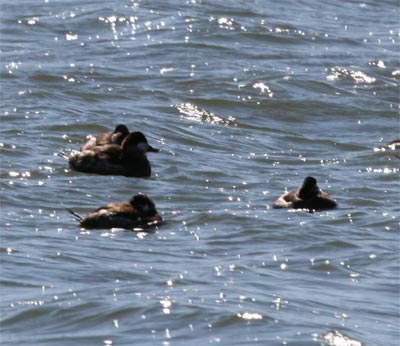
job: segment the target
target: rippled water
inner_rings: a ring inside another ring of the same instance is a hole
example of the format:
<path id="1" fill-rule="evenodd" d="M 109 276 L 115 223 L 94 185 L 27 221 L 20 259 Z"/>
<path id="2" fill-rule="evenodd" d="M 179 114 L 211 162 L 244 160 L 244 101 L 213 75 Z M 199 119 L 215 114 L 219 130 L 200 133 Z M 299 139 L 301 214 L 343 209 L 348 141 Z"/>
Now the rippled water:
<path id="1" fill-rule="evenodd" d="M 4 345 L 279 345 L 399 345 L 399 161 L 385 144 L 399 137 L 399 7 L 397 1 L 197 1 L 122 1 L 103 4 L 95 1 L 2 1 L 1 16 L 1 232 L 1 340 Z M 151 145 L 162 148 L 160 153 L 149 155 L 154 175 L 149 179 L 89 175 L 71 171 L 57 151 L 77 149 L 87 135 L 111 130 L 118 122 L 145 133 Z M 106 203 L 127 200 L 139 191 L 152 197 L 167 223 L 152 233 L 121 231 L 82 231 L 64 208 L 69 207 L 82 214 Z M 308 174 L 316 177 L 321 187 L 339 201 L 339 210 L 311 213 L 272 209 L 272 202 L 283 192 L 297 187 Z"/>

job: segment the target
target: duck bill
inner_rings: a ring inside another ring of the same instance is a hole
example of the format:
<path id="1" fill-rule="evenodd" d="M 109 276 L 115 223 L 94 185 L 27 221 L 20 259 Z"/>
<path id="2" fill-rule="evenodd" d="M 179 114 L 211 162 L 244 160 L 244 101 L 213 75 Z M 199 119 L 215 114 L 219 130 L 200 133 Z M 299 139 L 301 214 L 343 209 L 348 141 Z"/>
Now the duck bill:
<path id="1" fill-rule="evenodd" d="M 163 221 L 162 217 L 157 213 L 156 214 L 149 218 L 147 222 L 148 225 L 151 225 L 159 223 Z"/>
<path id="2" fill-rule="evenodd" d="M 161 150 L 156 148 L 155 148 L 150 145 L 148 145 L 148 147 L 147 151 L 150 152 L 158 152 Z"/>

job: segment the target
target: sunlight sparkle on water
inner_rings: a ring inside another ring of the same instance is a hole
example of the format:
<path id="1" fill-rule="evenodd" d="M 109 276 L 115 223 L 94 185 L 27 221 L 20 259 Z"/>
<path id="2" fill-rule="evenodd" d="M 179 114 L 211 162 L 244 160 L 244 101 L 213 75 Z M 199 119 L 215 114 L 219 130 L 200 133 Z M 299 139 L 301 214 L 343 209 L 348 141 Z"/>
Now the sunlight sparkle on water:
<path id="1" fill-rule="evenodd" d="M 170 307 L 172 306 L 172 302 L 170 300 L 166 299 L 162 299 L 161 301 L 160 299 L 160 303 L 163 307 L 163 313 L 166 314 L 170 314 Z"/>
<path id="2" fill-rule="evenodd" d="M 377 80 L 373 77 L 370 77 L 364 73 L 360 71 L 347 70 L 346 68 L 337 67 L 331 69 L 331 73 L 326 77 L 328 81 L 333 81 L 337 80 L 341 78 L 351 78 L 356 83 L 363 83 L 370 84 L 375 82 Z"/>
<path id="3" fill-rule="evenodd" d="M 239 313 L 236 315 L 240 318 L 246 320 L 261 320 L 263 318 L 261 314 L 257 313 L 245 312 L 243 314 Z"/>
<path id="4" fill-rule="evenodd" d="M 195 105 L 188 103 L 184 103 L 186 104 L 181 104 L 175 105 L 182 117 L 183 118 L 194 121 L 209 123 L 213 124 L 230 125 L 236 126 L 235 118 L 229 116 L 226 120 L 222 118 L 213 113 L 207 111 Z"/>
<path id="5" fill-rule="evenodd" d="M 362 343 L 356 340 L 350 338 L 341 334 L 340 332 L 336 331 L 332 332 L 329 332 L 323 336 L 323 340 L 328 341 L 330 346 L 360 346 L 363 344 Z"/>
<path id="6" fill-rule="evenodd" d="M 78 35 L 76 34 L 66 34 L 66 40 L 69 41 L 73 41 L 78 39 Z"/>
<path id="7" fill-rule="evenodd" d="M 273 93 L 269 87 L 263 83 L 262 82 L 258 82 L 253 84 L 253 88 L 257 89 L 261 89 L 259 90 L 261 91 L 259 92 L 267 94 L 271 99 L 273 97 Z"/>

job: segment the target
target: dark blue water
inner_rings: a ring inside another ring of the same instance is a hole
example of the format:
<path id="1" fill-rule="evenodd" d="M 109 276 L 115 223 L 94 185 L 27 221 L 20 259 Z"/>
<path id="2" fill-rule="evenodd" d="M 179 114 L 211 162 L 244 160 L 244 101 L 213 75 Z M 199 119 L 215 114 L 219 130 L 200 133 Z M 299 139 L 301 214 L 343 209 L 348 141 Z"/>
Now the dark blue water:
<path id="1" fill-rule="evenodd" d="M 1 290 L 1 344 L 6 345 L 243 345 L 271 345 L 396 346 L 399 341 L 399 160 L 387 143 L 399 137 L 399 1 L 283 1 L 115 1 L 104 4 L 94 1 L 17 1 L 1 1 L 0 53 L 1 107 Z M 150 179 L 90 175 L 71 171 L 59 151 L 77 150 L 87 135 L 113 130 L 117 123 L 124 123 L 132 130 L 141 130 L 161 153 L 149 154 L 153 175 Z M 66 206 L 82 214 L 107 203 L 127 200 L 140 191 L 150 196 L 167 223 L 152 233 L 111 230 L 85 231 L 64 210 Z M 317 178 L 319 186 L 338 201 L 340 209 L 314 213 L 272 209 L 273 201 L 285 191 L 296 188 L 308 174 Z"/>

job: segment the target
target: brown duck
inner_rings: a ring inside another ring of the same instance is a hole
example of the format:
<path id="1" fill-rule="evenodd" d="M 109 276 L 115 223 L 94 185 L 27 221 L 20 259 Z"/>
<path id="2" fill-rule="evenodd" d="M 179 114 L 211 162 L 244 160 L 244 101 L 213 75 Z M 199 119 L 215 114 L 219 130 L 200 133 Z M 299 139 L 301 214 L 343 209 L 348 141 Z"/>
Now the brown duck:
<path id="1" fill-rule="evenodd" d="M 111 144 L 116 144 L 120 145 L 125 137 L 130 133 L 126 125 L 120 124 L 116 126 L 114 131 L 102 133 L 95 136 L 88 135 L 88 141 L 81 146 L 81 151 L 88 150 L 92 149 L 97 146 L 101 146 Z"/>
<path id="2" fill-rule="evenodd" d="M 140 227 L 145 228 L 149 226 L 154 226 L 162 222 L 162 218 L 157 211 L 154 203 L 147 195 L 141 194 L 136 194 L 131 200 L 117 203 L 111 203 L 96 209 L 90 212 L 86 215 L 82 217 L 72 210 L 71 209 L 67 209 L 70 213 L 74 215 L 79 222 L 81 227 L 88 229 L 107 229 L 116 228 L 131 229 Z"/>
<path id="3" fill-rule="evenodd" d="M 332 209 L 337 207 L 337 202 L 324 192 L 317 186 L 317 180 L 313 177 L 306 177 L 302 185 L 298 188 L 279 197 L 273 204 L 274 208 L 283 208 L 304 209 L 313 210 Z"/>
<path id="4" fill-rule="evenodd" d="M 159 150 L 154 148 L 148 144 L 146 137 L 140 132 L 132 132 L 124 138 L 121 145 L 115 144 L 111 144 L 100 146 L 96 146 L 90 149 L 75 153 L 69 157 L 69 164 L 71 169 L 82 172 L 104 175 L 120 175 L 132 177 L 151 177 L 151 167 L 146 155 L 147 152 L 158 152 Z"/>

